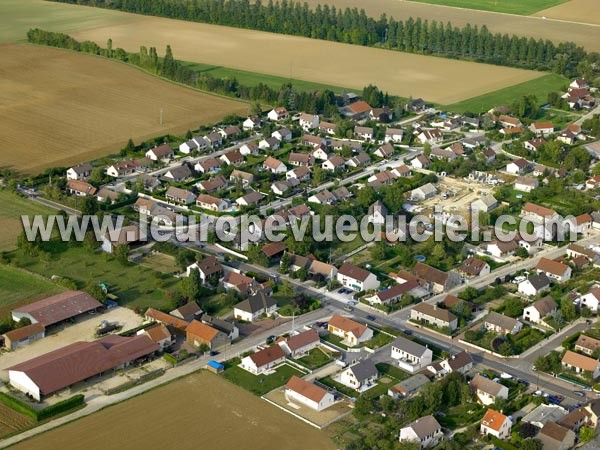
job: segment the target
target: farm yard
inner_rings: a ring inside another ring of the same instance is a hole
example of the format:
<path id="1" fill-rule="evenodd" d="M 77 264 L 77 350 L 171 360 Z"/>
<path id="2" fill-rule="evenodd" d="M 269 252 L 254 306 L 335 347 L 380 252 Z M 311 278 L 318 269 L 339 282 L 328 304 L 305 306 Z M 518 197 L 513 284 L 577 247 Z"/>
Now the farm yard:
<path id="1" fill-rule="evenodd" d="M 170 44 L 176 59 L 220 65 L 252 72 L 257 71 L 271 75 L 284 76 L 321 83 L 358 89 L 373 82 L 381 89 L 402 97 L 425 97 L 429 100 L 440 103 L 451 103 L 540 77 L 542 73 L 531 71 L 426 56 L 285 35 L 274 35 L 270 33 L 150 17 L 125 25 L 119 24 L 74 32 L 72 36 L 79 40 L 91 40 L 103 45 L 109 37 L 115 46 L 119 46 L 129 51 L 137 51 L 141 45 L 156 46 L 161 55 L 166 44 Z M 470 75 L 470 83 L 460 83 L 466 72 Z M 197 45 L 208 42 L 214 45 Z"/>
<path id="2" fill-rule="evenodd" d="M 596 0 L 570 0 L 570 1 L 539 11 L 534 14 L 535 16 L 544 17 L 548 19 L 553 19 L 577 22 L 600 25 L 600 3 Z"/>
<path id="3" fill-rule="evenodd" d="M 176 436 L 176 447 L 181 450 L 198 448 L 199 442 L 206 448 L 259 448 L 263 450 L 278 450 L 284 447 L 288 450 L 298 450 L 306 448 L 316 448 L 327 450 L 335 448 L 325 433 L 321 432 L 238 387 L 212 374 L 202 371 L 163 386 L 129 400 L 42 434 L 18 444 L 13 448 L 30 450 L 53 448 L 73 449 L 90 448 L 173 448 Z"/>
<path id="4" fill-rule="evenodd" d="M 247 107 L 245 103 L 206 94 L 163 81 L 127 65 L 92 56 L 56 49 L 17 44 L 0 44 L 0 54 L 5 63 L 1 69 L 0 92 L 0 115 L 2 119 L 4 144 L 15 151 L 4 152 L 0 158 L 0 166 L 8 166 L 24 172 L 35 173 L 49 167 L 60 166 L 95 158 L 120 150 L 130 137 L 137 142 L 160 134 L 181 133 L 202 123 L 211 123 L 230 113 L 245 114 Z M 160 110 L 163 109 L 163 125 L 160 124 Z"/>

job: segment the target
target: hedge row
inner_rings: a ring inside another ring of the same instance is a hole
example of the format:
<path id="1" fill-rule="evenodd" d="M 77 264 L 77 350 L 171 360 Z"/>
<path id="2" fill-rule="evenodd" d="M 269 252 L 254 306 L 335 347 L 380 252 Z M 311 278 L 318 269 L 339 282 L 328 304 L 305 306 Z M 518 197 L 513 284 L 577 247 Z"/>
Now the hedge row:
<path id="1" fill-rule="evenodd" d="M 37 421 L 44 420 L 84 404 L 84 394 L 78 394 L 71 397 L 39 410 L 26 403 L 7 394 L 0 392 L 0 401 L 14 410 L 27 416 Z"/>

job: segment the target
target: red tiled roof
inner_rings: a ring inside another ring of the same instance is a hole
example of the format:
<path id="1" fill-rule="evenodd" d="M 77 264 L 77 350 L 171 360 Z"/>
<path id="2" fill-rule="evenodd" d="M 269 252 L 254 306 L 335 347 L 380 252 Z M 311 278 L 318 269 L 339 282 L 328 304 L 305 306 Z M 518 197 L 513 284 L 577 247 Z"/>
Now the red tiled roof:
<path id="1" fill-rule="evenodd" d="M 322 388 L 300 378 L 294 375 L 290 379 L 286 385 L 286 389 L 289 389 L 317 403 L 321 401 L 323 397 L 327 394 L 327 391 Z"/>
<path id="2" fill-rule="evenodd" d="M 99 302 L 86 292 L 78 291 L 67 291 L 15 309 L 14 312 L 28 314 L 34 318 L 37 322 L 41 323 L 46 327 L 86 312 L 93 310 L 102 306 Z"/>

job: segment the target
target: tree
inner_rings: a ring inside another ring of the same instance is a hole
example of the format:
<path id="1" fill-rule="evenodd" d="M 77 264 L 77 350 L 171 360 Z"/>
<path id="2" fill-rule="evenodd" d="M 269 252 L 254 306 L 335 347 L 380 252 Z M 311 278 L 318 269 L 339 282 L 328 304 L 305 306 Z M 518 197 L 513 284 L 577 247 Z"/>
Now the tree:
<path id="1" fill-rule="evenodd" d="M 181 288 L 183 296 L 189 301 L 195 301 L 200 297 L 200 293 L 201 279 L 199 270 L 196 268 L 192 268 L 188 276 L 183 278 Z"/>
<path id="2" fill-rule="evenodd" d="M 190 139 L 192 139 L 193 135 L 191 131 L 192 130 L 187 130 L 186 135 L 185 133 L 185 138 L 189 140 Z"/>
<path id="3" fill-rule="evenodd" d="M 376 198 L 376 193 L 373 187 L 367 185 L 358 191 L 356 198 L 356 203 L 363 208 L 368 208 L 371 204 L 375 202 Z"/>
<path id="4" fill-rule="evenodd" d="M 29 241 L 26 234 L 24 230 L 20 234 L 17 239 L 17 248 L 22 251 L 25 255 L 32 256 L 37 256 L 41 249 L 41 237 L 38 232 L 33 241 Z"/>
<path id="5" fill-rule="evenodd" d="M 95 283 L 90 283 L 85 289 L 87 293 L 93 297 L 98 301 L 103 304 L 106 302 L 107 296 L 105 292 L 99 284 Z"/>
<path id="6" fill-rule="evenodd" d="M 542 450 L 543 444 L 542 446 L 542 442 L 538 439 L 528 438 L 521 442 L 520 449 L 523 450 Z"/>
<path id="7" fill-rule="evenodd" d="M 129 261 L 129 248 L 127 244 L 120 244 L 115 247 L 114 252 L 115 257 L 118 262 L 123 265 L 128 265 Z"/>
<path id="8" fill-rule="evenodd" d="M 566 298 L 565 298 L 561 300 L 560 310 L 565 321 L 570 322 L 576 319 L 577 315 L 573 302 Z"/>
<path id="9" fill-rule="evenodd" d="M 364 395 L 360 395 L 355 404 L 354 415 L 358 417 L 362 417 L 366 416 L 372 412 L 375 408 L 375 404 L 373 399 Z"/>
<path id="10" fill-rule="evenodd" d="M 280 266 L 281 272 L 285 274 L 289 272 L 289 267 L 290 269 L 291 262 L 289 254 L 285 252 L 281 259 L 280 264 Z"/>
<path id="11" fill-rule="evenodd" d="M 93 215 L 97 213 L 98 209 L 98 205 L 97 200 L 95 197 L 91 196 L 86 196 L 84 200 L 83 204 L 81 208 L 81 213 L 84 215 Z"/>
<path id="12" fill-rule="evenodd" d="M 87 250 L 91 250 L 92 251 L 97 249 L 99 245 L 99 243 L 96 238 L 95 233 L 92 231 L 87 231 L 84 237 L 83 244 L 83 245 Z"/>
<path id="13" fill-rule="evenodd" d="M 526 258 L 529 257 L 529 253 L 526 248 L 520 246 L 516 248 L 515 252 L 515 256 L 522 258 Z"/>
<path id="14" fill-rule="evenodd" d="M 536 427 L 530 423 L 526 422 L 521 422 L 519 427 L 519 431 L 518 432 L 521 437 L 525 439 L 534 437 L 537 433 L 537 427 Z"/>
<path id="15" fill-rule="evenodd" d="M 580 429 L 580 433 L 579 436 L 581 441 L 584 442 L 588 442 L 594 439 L 596 434 L 594 427 L 590 427 L 585 426 Z"/>

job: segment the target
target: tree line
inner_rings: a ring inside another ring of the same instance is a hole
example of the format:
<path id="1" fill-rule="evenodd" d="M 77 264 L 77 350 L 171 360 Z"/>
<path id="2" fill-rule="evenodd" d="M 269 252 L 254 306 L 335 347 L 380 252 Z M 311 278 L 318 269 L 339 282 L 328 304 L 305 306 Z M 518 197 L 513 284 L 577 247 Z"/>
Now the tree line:
<path id="1" fill-rule="evenodd" d="M 363 9 L 351 8 L 339 9 L 334 6 L 320 5 L 312 9 L 307 5 L 288 0 L 271 1 L 264 5 L 260 0 L 252 3 L 248 0 L 52 0 L 58 2 L 79 4 L 123 11 L 133 13 L 301 36 L 365 46 L 375 46 L 407 52 L 440 56 L 529 69 L 552 71 L 569 77 L 582 76 L 592 80 L 596 65 L 600 60 L 599 53 L 586 53 L 583 48 L 571 42 L 555 44 L 551 41 L 490 32 L 487 27 L 468 24 L 461 28 L 446 23 L 410 18 L 404 21 L 386 17 L 385 13 L 378 19 L 368 16 Z"/>
<path id="2" fill-rule="evenodd" d="M 131 64 L 168 79 L 202 90 L 250 101 L 261 102 L 272 105 L 281 105 L 291 110 L 299 110 L 319 114 L 323 114 L 329 117 L 337 113 L 339 99 L 334 92 L 328 89 L 313 91 L 300 91 L 295 89 L 292 83 L 286 83 L 279 89 L 275 89 L 263 83 L 253 86 L 241 85 L 236 78 L 222 78 L 214 77 L 193 69 L 174 58 L 172 48 L 167 44 L 164 57 L 159 57 L 156 48 L 141 46 L 139 53 L 127 52 L 121 48 L 113 49 L 111 39 L 107 40 L 107 45 L 104 49 L 94 42 L 88 41 L 80 42 L 68 35 L 39 29 L 30 29 L 27 34 L 28 42 L 35 44 L 57 47 L 107 57 Z M 380 93 L 374 85 L 364 88 L 376 102 L 373 106 L 383 106 L 379 102 L 387 101 L 394 103 L 387 94 Z"/>

